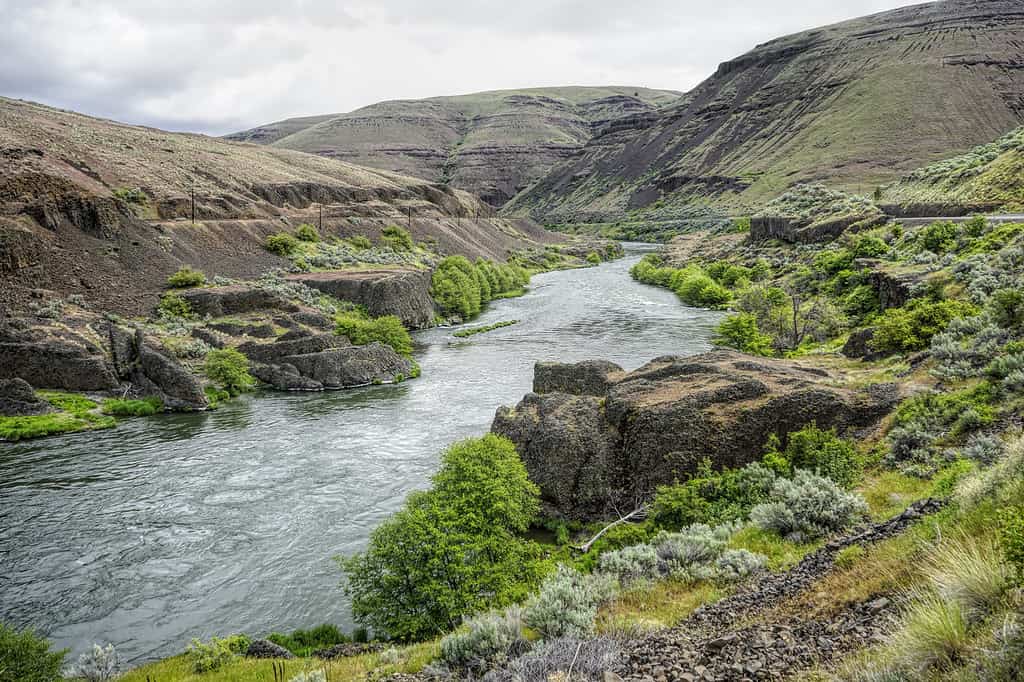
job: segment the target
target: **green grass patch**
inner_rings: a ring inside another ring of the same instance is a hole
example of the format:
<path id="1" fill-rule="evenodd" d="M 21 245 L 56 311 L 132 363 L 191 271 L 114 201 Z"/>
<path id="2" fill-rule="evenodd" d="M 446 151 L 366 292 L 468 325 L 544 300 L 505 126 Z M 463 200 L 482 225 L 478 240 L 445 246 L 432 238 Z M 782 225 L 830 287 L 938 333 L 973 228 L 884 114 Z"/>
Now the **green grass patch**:
<path id="1" fill-rule="evenodd" d="M 819 542 L 797 544 L 786 541 L 774 533 L 763 530 L 751 524 L 737 531 L 730 540 L 729 547 L 733 549 L 745 549 L 751 552 L 764 555 L 767 559 L 766 566 L 773 571 L 780 571 L 788 569 L 797 564 L 808 554 L 818 549 L 823 544 Z"/>
<path id="2" fill-rule="evenodd" d="M 71 433 L 112 427 L 116 424 L 114 418 L 96 413 L 97 404 L 82 395 L 52 391 L 40 391 L 39 395 L 61 412 L 51 414 L 7 417 L 0 417 L 0 440 L 16 441 L 66 433 Z"/>
<path id="3" fill-rule="evenodd" d="M 519 320 L 510 320 L 496 323 L 489 325 L 461 330 L 454 333 L 455 338 L 467 338 L 479 334 L 485 333 L 517 324 Z"/>
<path id="4" fill-rule="evenodd" d="M 103 402 L 102 409 L 103 414 L 121 417 L 134 417 L 151 416 L 163 411 L 163 403 L 161 399 L 152 396 L 141 399 L 108 399 Z"/>

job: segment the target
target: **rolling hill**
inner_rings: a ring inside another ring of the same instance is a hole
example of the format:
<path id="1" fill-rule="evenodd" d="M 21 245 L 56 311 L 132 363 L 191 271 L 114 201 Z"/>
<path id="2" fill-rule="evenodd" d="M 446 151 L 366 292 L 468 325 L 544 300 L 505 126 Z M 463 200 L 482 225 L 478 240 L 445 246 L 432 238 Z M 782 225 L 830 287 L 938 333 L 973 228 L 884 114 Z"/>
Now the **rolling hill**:
<path id="1" fill-rule="evenodd" d="M 294 151 L 127 125 L 22 101 L 0 98 L 0 311 L 25 305 L 39 289 L 38 297 L 77 294 L 100 309 L 138 315 L 154 304 L 169 274 L 188 263 L 213 276 L 252 278 L 289 262 L 261 247 L 267 236 L 304 222 L 319 223 L 322 211 L 324 236 L 377 235 L 392 222 L 408 225 L 417 239 L 433 241 L 440 252 L 504 259 L 510 250 L 554 240 L 553 236 L 532 222 L 495 219 L 492 209 L 468 193 L 439 184 Z"/>
<path id="2" fill-rule="evenodd" d="M 1016 0 L 947 0 L 878 14 L 773 40 L 719 66 L 717 72 L 676 103 L 651 114 L 618 120 L 593 137 L 583 150 L 513 199 L 504 209 L 510 214 L 530 215 L 548 222 L 614 221 L 629 216 L 659 220 L 680 219 L 712 210 L 735 215 L 750 211 L 798 183 L 820 182 L 844 191 L 867 193 L 920 167 L 999 137 L 1024 122 L 1024 5 Z"/>
<path id="3" fill-rule="evenodd" d="M 576 155 L 596 132 L 620 117 L 644 118 L 652 115 L 658 107 L 676 101 L 682 93 L 630 87 L 567 87 L 496 91 L 459 96 L 383 102 L 346 114 L 290 119 L 229 135 L 228 139 L 269 144 L 274 147 L 309 152 L 375 168 L 391 170 L 445 184 L 477 194 L 492 206 L 499 206 L 561 162 Z"/>

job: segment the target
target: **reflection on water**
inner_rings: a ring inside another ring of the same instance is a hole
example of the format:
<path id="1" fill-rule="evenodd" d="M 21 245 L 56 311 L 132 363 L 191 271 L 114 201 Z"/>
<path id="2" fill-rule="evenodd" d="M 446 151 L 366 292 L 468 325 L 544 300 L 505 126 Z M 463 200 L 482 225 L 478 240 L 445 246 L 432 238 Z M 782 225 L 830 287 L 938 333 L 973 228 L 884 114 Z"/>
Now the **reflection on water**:
<path id="1" fill-rule="evenodd" d="M 408 492 L 425 486 L 441 450 L 450 442 L 487 431 L 497 406 L 516 403 L 531 387 L 533 363 L 542 360 L 610 359 L 631 370 L 658 355 L 704 351 L 719 314 L 682 307 L 672 293 L 632 282 L 627 271 L 639 256 L 634 249 L 629 258 L 597 268 L 537 276 L 526 297 L 493 303 L 474 325 L 517 318 L 519 324 L 456 342 L 450 330 L 434 329 L 415 335 L 423 378 L 402 384 L 320 394 L 263 393 L 245 396 L 212 413 L 133 419 L 114 430 L 0 447 L 0 621 L 34 626 L 77 653 L 96 641 L 113 641 L 124 656 L 136 661 L 181 651 L 189 639 L 242 630 L 255 634 L 331 622 L 352 626 L 333 557 L 362 549 L 370 530 L 399 506 Z"/>

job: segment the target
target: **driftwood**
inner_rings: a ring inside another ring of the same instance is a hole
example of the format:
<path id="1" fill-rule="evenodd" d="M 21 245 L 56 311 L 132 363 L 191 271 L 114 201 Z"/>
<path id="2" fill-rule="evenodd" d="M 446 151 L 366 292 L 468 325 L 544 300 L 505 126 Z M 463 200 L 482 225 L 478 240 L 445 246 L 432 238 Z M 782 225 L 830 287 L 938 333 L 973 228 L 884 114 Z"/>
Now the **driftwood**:
<path id="1" fill-rule="evenodd" d="M 618 525 L 635 520 L 641 520 L 647 516 L 647 506 L 642 506 L 625 515 L 601 529 L 598 533 L 587 542 L 581 545 L 571 547 L 581 553 L 587 553 L 596 541 L 608 531 Z"/>

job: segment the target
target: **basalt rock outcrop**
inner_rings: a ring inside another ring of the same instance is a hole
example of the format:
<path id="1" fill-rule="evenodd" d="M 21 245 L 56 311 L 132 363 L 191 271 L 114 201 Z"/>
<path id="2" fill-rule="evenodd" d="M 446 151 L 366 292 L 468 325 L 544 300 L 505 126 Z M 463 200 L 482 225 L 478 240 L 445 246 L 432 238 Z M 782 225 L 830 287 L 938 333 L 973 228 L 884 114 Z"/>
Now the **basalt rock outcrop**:
<path id="1" fill-rule="evenodd" d="M 633 501 L 648 498 L 657 486 L 685 479 L 707 458 L 716 467 L 737 467 L 758 459 L 772 433 L 784 441 L 788 433 L 812 423 L 842 430 L 870 425 L 889 412 L 900 398 L 896 385 L 878 385 L 862 390 L 843 388 L 829 372 L 803 366 L 799 362 L 750 357 L 731 351 L 720 350 L 692 358 L 662 357 L 629 374 L 609 363 L 538 367 L 536 389 L 547 392 L 529 394 L 514 408 L 499 408 L 491 430 L 514 441 L 549 512 L 579 519 L 596 518 Z"/>
<path id="2" fill-rule="evenodd" d="M 49 403 L 36 395 L 31 385 L 19 378 L 13 379 L 0 379 L 0 416 L 29 416 L 46 414 L 54 410 Z"/>
<path id="3" fill-rule="evenodd" d="M 429 271 L 410 269 L 380 269 L 306 273 L 289 276 L 288 280 L 297 282 L 337 298 L 364 306 L 371 316 L 376 317 L 387 315 L 397 316 L 406 327 L 414 329 L 426 328 L 433 324 L 437 311 L 430 295 L 431 275 Z"/>

